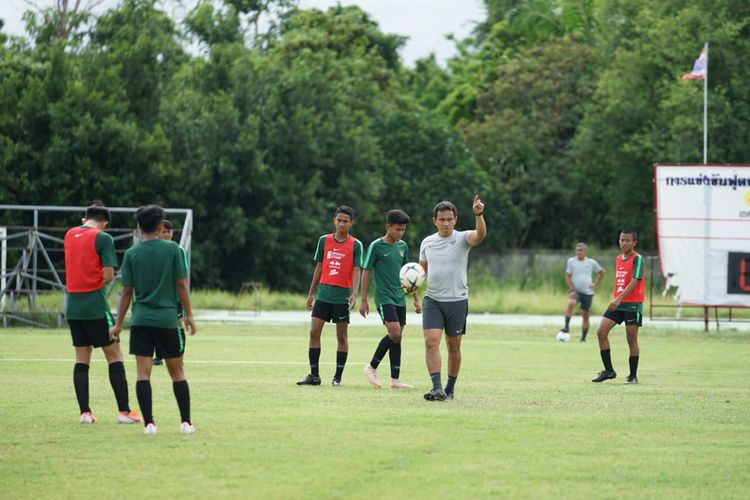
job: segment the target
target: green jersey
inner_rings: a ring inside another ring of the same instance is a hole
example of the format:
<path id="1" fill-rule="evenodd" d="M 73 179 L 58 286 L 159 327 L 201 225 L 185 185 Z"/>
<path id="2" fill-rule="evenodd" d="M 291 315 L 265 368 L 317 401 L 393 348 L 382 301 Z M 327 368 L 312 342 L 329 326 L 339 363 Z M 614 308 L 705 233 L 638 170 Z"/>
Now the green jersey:
<path id="1" fill-rule="evenodd" d="M 100 289 L 91 292 L 71 293 L 67 293 L 66 310 L 67 319 L 86 320 L 106 318 L 111 322 L 111 314 L 105 291 L 105 286 Z M 96 253 L 99 255 L 102 267 L 117 267 L 117 260 L 114 245 L 114 240 L 110 234 L 101 231 L 96 236 L 94 245 Z"/>
<path id="2" fill-rule="evenodd" d="M 411 260 L 408 246 L 402 239 L 393 244 L 386 243 L 382 237 L 371 242 L 366 254 L 363 269 L 371 271 L 376 287 L 375 302 L 377 307 L 387 303 L 399 306 L 405 306 L 405 293 L 401 285 L 399 274 L 400 268 Z"/>
<path id="3" fill-rule="evenodd" d="M 187 277 L 185 253 L 175 242 L 157 239 L 143 241 L 127 250 L 122 263 L 122 285 L 133 287 L 135 295 L 131 325 L 165 328 L 177 328 L 178 302 L 176 287 L 176 280 Z"/>

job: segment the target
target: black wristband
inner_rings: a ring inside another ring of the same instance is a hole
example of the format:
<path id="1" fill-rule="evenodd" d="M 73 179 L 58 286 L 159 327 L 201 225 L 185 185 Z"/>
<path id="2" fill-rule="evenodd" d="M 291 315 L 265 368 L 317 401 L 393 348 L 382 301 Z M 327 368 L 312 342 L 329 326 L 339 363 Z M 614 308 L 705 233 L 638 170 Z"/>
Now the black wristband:
<path id="1" fill-rule="evenodd" d="M 483 214 L 483 210 L 481 213 L 477 214 L 475 212 L 475 216 L 482 216 Z"/>

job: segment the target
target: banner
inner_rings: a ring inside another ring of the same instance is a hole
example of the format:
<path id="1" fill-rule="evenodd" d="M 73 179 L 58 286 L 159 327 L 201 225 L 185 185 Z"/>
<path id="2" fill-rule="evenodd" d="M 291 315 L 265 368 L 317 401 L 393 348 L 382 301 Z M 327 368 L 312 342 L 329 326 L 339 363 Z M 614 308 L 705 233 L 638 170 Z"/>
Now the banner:
<path id="1" fill-rule="evenodd" d="M 689 305 L 750 307 L 750 165 L 657 165 L 654 174 L 657 236 L 662 272 L 671 285 L 677 287 L 676 297 L 678 304 Z"/>

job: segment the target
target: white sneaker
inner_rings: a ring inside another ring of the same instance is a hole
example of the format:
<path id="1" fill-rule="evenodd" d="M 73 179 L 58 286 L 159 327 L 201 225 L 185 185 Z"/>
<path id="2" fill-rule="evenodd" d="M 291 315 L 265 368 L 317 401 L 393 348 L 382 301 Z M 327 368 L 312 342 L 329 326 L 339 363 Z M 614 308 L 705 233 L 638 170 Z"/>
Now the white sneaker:
<path id="1" fill-rule="evenodd" d="M 191 423 L 187 422 L 182 422 L 180 426 L 180 433 L 183 434 L 190 434 L 194 433 L 196 429 L 195 428 Z"/>
<path id="2" fill-rule="evenodd" d="M 372 368 L 370 364 L 367 364 L 364 368 L 364 373 L 367 379 L 370 384 L 377 388 L 381 388 L 381 384 L 377 376 L 376 369 Z"/>
<path id="3" fill-rule="evenodd" d="M 81 424 L 91 424 L 95 423 L 97 419 L 96 418 L 91 412 L 85 412 L 80 415 L 80 420 L 79 420 Z"/>
<path id="4" fill-rule="evenodd" d="M 412 385 L 401 382 L 399 379 L 391 379 L 390 386 L 390 388 L 395 389 L 412 389 L 415 387 Z"/>
<path id="5" fill-rule="evenodd" d="M 144 428 L 144 434 L 147 435 L 156 435 L 157 433 L 157 426 L 153 423 L 148 423 Z"/>

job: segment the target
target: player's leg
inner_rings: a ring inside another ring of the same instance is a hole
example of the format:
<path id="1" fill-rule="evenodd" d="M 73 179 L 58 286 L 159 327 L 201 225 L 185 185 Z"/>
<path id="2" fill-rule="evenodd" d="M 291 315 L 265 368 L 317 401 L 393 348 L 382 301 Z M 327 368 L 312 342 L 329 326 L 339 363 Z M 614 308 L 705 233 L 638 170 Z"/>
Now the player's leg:
<path id="1" fill-rule="evenodd" d="M 115 342 L 106 346 L 102 346 L 102 350 L 108 363 L 109 378 L 118 406 L 118 415 L 117 419 L 118 423 L 132 424 L 143 421 L 139 415 L 129 407 L 129 394 L 123 355 L 121 351 L 119 343 Z"/>
<path id="2" fill-rule="evenodd" d="M 155 356 L 164 360 L 173 385 L 173 392 L 180 414 L 180 433 L 189 434 L 195 431 L 191 421 L 190 406 L 191 402 L 188 382 L 185 377 L 183 359 L 186 343 L 185 332 L 180 328 L 158 328 L 158 336 L 155 336 Z"/>
<path id="3" fill-rule="evenodd" d="M 325 323 L 331 319 L 331 305 L 327 303 L 319 301 L 315 301 L 311 317 L 311 321 L 309 335 L 309 343 L 308 356 L 310 368 L 310 373 L 303 379 L 297 382 L 297 385 L 320 385 L 321 382 L 319 374 L 319 362 L 321 351 L 321 335 Z"/>
<path id="4" fill-rule="evenodd" d="M 346 319 L 342 319 L 343 313 L 337 314 L 336 331 L 337 342 L 336 365 L 336 370 L 332 382 L 335 387 L 341 385 L 341 381 L 348 355 L 348 329 L 349 323 L 348 306 L 346 305 L 341 306 L 346 309 Z"/>
<path id="5" fill-rule="evenodd" d="M 625 384 L 638 384 L 637 373 L 639 358 L 639 353 L 638 336 L 639 324 L 635 322 L 631 324 L 626 323 L 626 335 L 629 348 L 629 364 L 630 372 Z"/>
<path id="6" fill-rule="evenodd" d="M 90 346 L 75 346 L 75 356 L 76 358 L 73 373 L 73 378 L 74 388 L 79 406 L 81 423 L 94 423 L 96 419 L 91 412 L 89 404 L 89 370 L 91 355 L 94 347 Z"/>
<path id="7" fill-rule="evenodd" d="M 566 306 L 565 315 L 565 320 L 564 327 L 561 331 L 569 332 L 569 325 L 577 302 L 576 299 L 576 292 L 569 292 Z"/>
<path id="8" fill-rule="evenodd" d="M 152 358 L 154 354 L 155 346 L 153 333 L 150 327 L 138 326 L 133 325 L 130 330 L 130 354 L 134 355 L 136 360 L 136 394 L 144 425 L 144 433 L 149 434 L 156 434 L 156 426 L 154 422 L 152 411 L 152 390 L 150 382 L 150 378 L 152 366 Z"/>
<path id="9" fill-rule="evenodd" d="M 594 295 L 579 294 L 579 301 L 581 305 L 582 327 L 582 334 L 579 342 L 585 342 L 589 330 L 590 324 L 590 312 L 593 296 Z"/>
<path id="10" fill-rule="evenodd" d="M 393 343 L 390 335 L 391 327 L 389 327 L 389 321 L 388 317 L 391 313 L 390 309 L 391 305 L 385 304 L 377 305 L 377 310 L 386 329 L 386 333 L 379 342 L 374 352 L 369 364 L 365 365 L 364 369 L 364 373 L 369 383 L 377 388 L 381 388 L 382 385 L 377 376 L 377 368 L 391 347 Z"/>
<path id="11" fill-rule="evenodd" d="M 597 333 L 601 359 L 605 370 L 601 371 L 591 382 L 601 382 L 605 380 L 616 378 L 616 373 L 612 365 L 611 360 L 610 346 L 608 338 L 608 335 L 614 326 L 622 322 L 620 311 L 606 311 L 601 319 Z"/>
<path id="12" fill-rule="evenodd" d="M 461 349 L 461 341 L 464 335 L 446 336 L 446 343 L 448 351 L 448 381 L 445 388 L 447 399 L 453 399 L 455 389 L 455 385 L 460 369 L 462 360 Z"/>
<path id="13" fill-rule="evenodd" d="M 388 331 L 388 335 L 392 343 L 389 354 L 391 377 L 390 387 L 394 389 L 412 389 L 412 385 L 405 383 L 400 380 L 401 357 L 402 349 L 401 344 L 403 336 L 403 332 L 406 322 L 406 306 L 392 306 L 395 316 L 390 317 L 396 321 L 388 321 L 386 324 Z"/>
<path id="14" fill-rule="evenodd" d="M 438 303 L 429 297 L 425 297 L 423 301 L 422 312 L 422 322 L 425 345 L 425 356 L 426 364 L 431 380 L 433 388 L 428 393 L 424 394 L 424 398 L 429 401 L 443 401 L 445 398 L 445 393 L 442 386 L 441 373 L 441 367 L 440 342 L 442 335 L 442 330 L 445 323 L 445 318 L 442 311 L 439 307 Z"/>
<path id="15" fill-rule="evenodd" d="M 466 332 L 466 322 L 468 315 L 468 299 L 463 301 L 444 303 L 440 305 L 444 312 L 446 320 L 445 324 L 446 342 L 448 350 L 448 381 L 445 388 L 448 399 L 453 399 L 454 389 L 460 368 L 461 364 L 461 339 Z"/>

